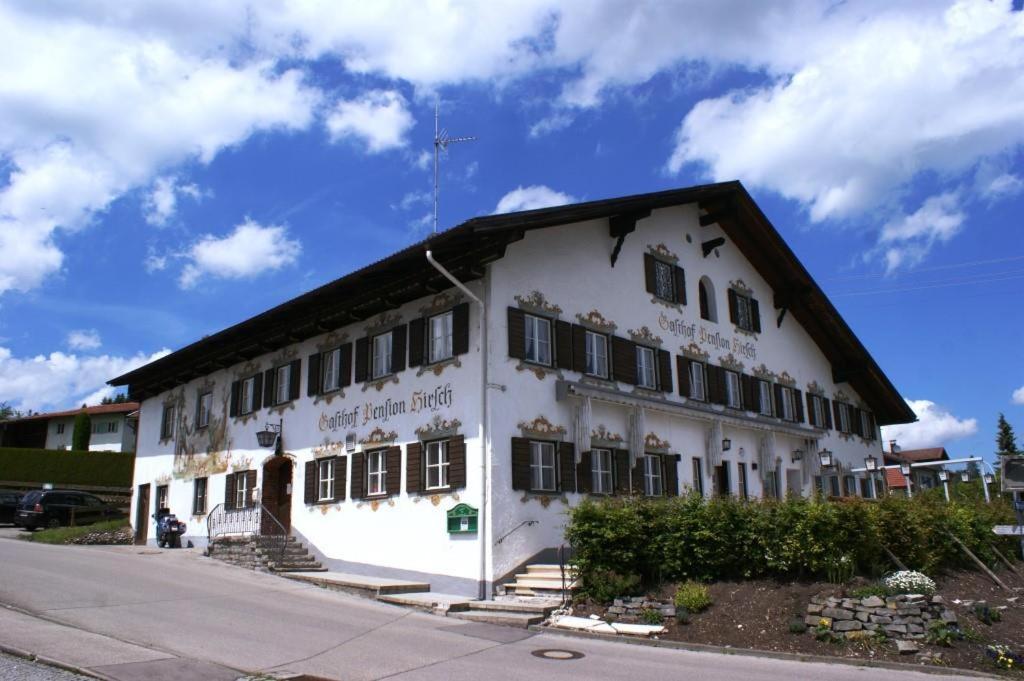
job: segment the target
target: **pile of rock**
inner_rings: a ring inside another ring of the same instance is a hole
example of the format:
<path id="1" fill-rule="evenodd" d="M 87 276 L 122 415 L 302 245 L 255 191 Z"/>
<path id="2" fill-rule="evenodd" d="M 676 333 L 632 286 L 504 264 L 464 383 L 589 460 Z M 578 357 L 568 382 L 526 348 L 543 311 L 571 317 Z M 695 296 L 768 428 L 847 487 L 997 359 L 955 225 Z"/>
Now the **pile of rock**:
<path id="1" fill-rule="evenodd" d="M 932 621 L 940 621 L 949 626 L 957 626 L 958 620 L 956 613 L 949 609 L 941 596 L 900 595 L 883 598 L 874 595 L 863 599 L 815 596 L 807 607 L 805 622 L 809 627 L 827 627 L 836 635 L 850 639 L 867 638 L 880 635 L 899 640 L 923 640 Z"/>
<path id="2" fill-rule="evenodd" d="M 127 545 L 133 543 L 134 537 L 130 526 L 126 525 L 117 529 L 111 530 L 94 531 L 86 534 L 72 537 L 65 542 L 71 544 L 100 545 Z"/>
<path id="3" fill-rule="evenodd" d="M 644 623 L 644 611 L 658 611 L 666 619 L 676 617 L 676 608 L 672 602 L 662 602 L 643 597 L 626 597 L 614 599 L 612 606 L 607 609 L 606 616 L 617 622 L 630 623 Z"/>

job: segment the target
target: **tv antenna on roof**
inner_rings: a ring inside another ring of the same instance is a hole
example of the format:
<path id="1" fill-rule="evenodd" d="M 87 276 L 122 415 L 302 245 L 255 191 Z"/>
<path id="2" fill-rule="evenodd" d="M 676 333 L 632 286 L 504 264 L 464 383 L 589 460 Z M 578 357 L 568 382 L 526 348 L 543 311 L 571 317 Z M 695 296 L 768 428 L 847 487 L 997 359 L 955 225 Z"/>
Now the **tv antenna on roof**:
<path id="1" fill-rule="evenodd" d="M 434 201 L 433 224 L 433 233 L 437 234 L 438 222 L 439 188 L 439 154 L 442 150 L 446 151 L 449 144 L 476 140 L 476 136 L 456 137 L 449 137 L 447 130 L 440 129 L 439 120 L 439 103 L 435 103 L 435 126 L 434 149 Z"/>

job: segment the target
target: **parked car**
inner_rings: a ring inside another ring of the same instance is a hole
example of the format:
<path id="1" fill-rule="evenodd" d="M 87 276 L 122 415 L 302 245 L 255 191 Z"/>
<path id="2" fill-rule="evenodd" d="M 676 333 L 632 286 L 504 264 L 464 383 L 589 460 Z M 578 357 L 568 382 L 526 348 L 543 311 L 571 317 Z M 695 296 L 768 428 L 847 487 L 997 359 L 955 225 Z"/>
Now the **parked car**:
<path id="1" fill-rule="evenodd" d="M 95 495 L 85 492 L 73 490 L 40 490 L 26 493 L 22 499 L 14 519 L 15 525 L 31 530 L 42 527 L 53 528 L 64 526 L 72 526 L 88 525 L 98 522 L 123 518 L 125 514 L 120 507 L 105 502 Z"/>
<path id="2" fill-rule="evenodd" d="M 13 523 L 15 514 L 21 499 L 22 493 L 20 492 L 8 490 L 0 490 L 0 523 Z"/>

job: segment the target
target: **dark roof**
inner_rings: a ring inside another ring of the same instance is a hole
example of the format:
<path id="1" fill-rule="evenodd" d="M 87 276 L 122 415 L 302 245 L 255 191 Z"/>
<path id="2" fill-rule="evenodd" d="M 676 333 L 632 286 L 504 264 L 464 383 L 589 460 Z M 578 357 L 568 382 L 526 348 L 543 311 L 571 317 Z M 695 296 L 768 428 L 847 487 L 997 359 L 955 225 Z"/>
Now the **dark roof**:
<path id="1" fill-rule="evenodd" d="M 909 461 L 913 463 L 932 461 L 949 460 L 948 452 L 942 447 L 935 447 L 910 450 L 898 450 L 895 456 L 886 452 L 885 458 L 897 463 L 901 460 Z"/>
<path id="2" fill-rule="evenodd" d="M 83 411 L 91 416 L 98 415 L 126 413 L 126 414 L 137 410 L 140 406 L 138 402 L 124 402 L 118 403 L 91 406 L 83 408 L 54 412 L 34 414 L 16 419 L 11 419 L 7 422 L 39 420 L 74 416 Z"/>
<path id="3" fill-rule="evenodd" d="M 129 385 L 132 398 L 142 399 L 214 371 L 374 315 L 450 287 L 450 283 L 425 260 L 424 252 L 431 249 L 435 258 L 463 282 L 482 278 L 487 264 L 504 256 L 506 246 L 522 238 L 526 231 L 587 220 L 611 218 L 610 224 L 638 220 L 658 208 L 697 203 L 713 219 L 775 291 L 771 308 L 783 308 L 806 329 L 831 362 L 835 382 L 848 382 L 871 407 L 880 425 L 911 422 L 915 415 L 742 185 L 734 181 L 521 212 L 473 218 L 352 273 L 203 339 L 110 381 L 111 386 Z"/>

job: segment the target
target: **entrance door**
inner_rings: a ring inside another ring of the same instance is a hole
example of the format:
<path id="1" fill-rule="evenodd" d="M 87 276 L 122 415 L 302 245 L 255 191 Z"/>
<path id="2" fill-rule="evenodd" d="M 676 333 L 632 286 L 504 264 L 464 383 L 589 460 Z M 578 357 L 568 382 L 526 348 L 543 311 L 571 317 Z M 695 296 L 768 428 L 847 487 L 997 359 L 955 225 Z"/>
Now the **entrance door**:
<path id="1" fill-rule="evenodd" d="M 150 484 L 138 485 L 138 498 L 136 511 L 134 540 L 136 545 L 145 545 L 148 537 Z"/>
<path id="2" fill-rule="evenodd" d="M 290 532 L 290 521 L 292 498 L 293 465 L 290 459 L 284 456 L 276 456 L 266 463 L 263 468 L 263 482 L 262 499 L 264 507 L 282 524 L 286 532 Z M 262 518 L 262 529 L 265 534 L 275 534 L 280 532 L 280 528 L 269 518 Z"/>

